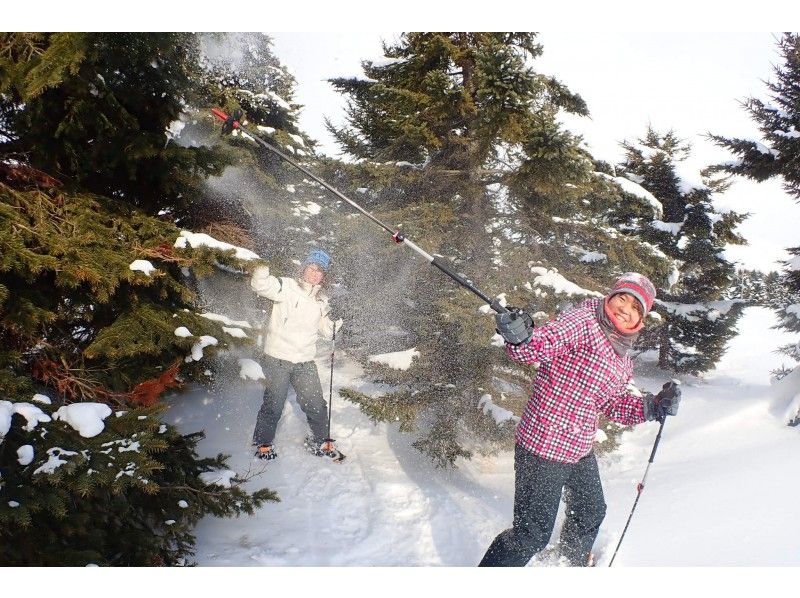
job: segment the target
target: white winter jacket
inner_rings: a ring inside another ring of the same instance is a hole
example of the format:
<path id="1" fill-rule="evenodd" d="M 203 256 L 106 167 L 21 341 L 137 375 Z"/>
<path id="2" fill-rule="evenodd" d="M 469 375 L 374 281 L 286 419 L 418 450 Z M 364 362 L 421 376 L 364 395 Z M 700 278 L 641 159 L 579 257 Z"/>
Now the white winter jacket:
<path id="1" fill-rule="evenodd" d="M 327 297 L 320 293 L 320 286 L 284 277 L 278 278 L 269 274 L 269 267 L 262 266 L 255 269 L 251 281 L 251 287 L 258 295 L 274 302 L 263 345 L 263 350 L 267 355 L 294 363 L 299 363 L 313 360 L 316 353 L 316 344 L 320 333 L 327 338 L 332 338 L 334 325 L 338 331 L 343 321 L 332 322 L 329 316 L 330 309 Z"/>

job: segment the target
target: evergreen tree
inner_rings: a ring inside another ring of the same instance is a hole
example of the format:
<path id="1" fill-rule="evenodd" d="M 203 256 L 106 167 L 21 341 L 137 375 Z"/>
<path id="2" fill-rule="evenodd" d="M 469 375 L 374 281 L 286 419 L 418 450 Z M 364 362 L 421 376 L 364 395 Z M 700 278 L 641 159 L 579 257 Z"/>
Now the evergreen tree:
<path id="1" fill-rule="evenodd" d="M 69 111 L 82 101 L 93 103 L 96 71 L 92 60 L 121 66 L 110 72 L 116 82 L 131 82 L 141 74 L 143 50 L 160 36 L 111 39 L 80 34 L 44 35 L 7 34 L 2 37 L 5 50 L 0 78 L 3 142 L 0 146 L 0 346 L 0 561 L 4 564 L 177 564 L 186 562 L 194 542 L 192 527 L 205 513 L 226 516 L 248 512 L 276 495 L 266 489 L 248 495 L 234 478 L 232 487 L 209 487 L 202 475 L 224 467 L 225 458 L 200 459 L 193 449 L 200 435 L 180 436 L 173 427 L 158 423 L 158 396 L 186 380 L 200 379 L 215 351 L 234 341 L 220 325 L 197 314 L 197 298 L 188 286 L 183 271 L 207 275 L 217 264 L 243 271 L 249 267 L 231 251 L 180 248 L 179 229 L 169 221 L 149 216 L 133 206 L 155 207 L 170 205 L 173 186 L 155 187 L 139 194 L 142 160 L 132 159 L 142 145 L 124 146 L 123 137 L 151 144 L 158 136 L 139 133 L 121 102 L 99 94 L 119 109 L 103 109 L 101 116 Z M 34 145 L 46 137 L 44 121 L 34 117 L 57 96 L 65 102 L 69 126 L 46 141 L 52 156 Z M 185 152 L 177 146 L 154 156 L 161 177 L 182 160 L 212 154 L 211 150 Z M 103 412 L 101 431 L 88 432 L 66 415 L 72 407 Z M 120 56 L 97 55 L 96 41 L 102 38 L 107 51 L 123 55 L 122 40 L 130 41 L 133 64 Z M 148 114 L 157 115 L 162 100 L 168 112 L 176 99 L 166 94 L 149 97 Z M 192 168 L 180 175 L 186 186 L 200 188 L 205 168 Z M 64 182 L 32 166 L 45 164 L 57 170 Z M 104 152 L 92 154 L 94 139 L 103 139 Z M 109 137 L 93 137 L 100 121 Z M 44 393 L 53 398 L 39 405 L 35 393 Z M 107 172 L 129 162 L 111 178 Z M 115 198 L 95 193 L 100 186 Z M 69 154 L 75 161 L 60 161 Z"/>
<path id="2" fill-rule="evenodd" d="M 734 282 L 724 299 L 740 299 L 746 302 L 750 305 L 769 305 L 769 296 L 766 289 L 766 280 L 767 276 L 761 271 L 740 268 L 736 270 Z M 769 273 L 774 276 L 778 273 Z"/>
<path id="3" fill-rule="evenodd" d="M 202 64 L 207 79 L 208 93 L 214 98 L 236 103 L 250 122 L 261 128 L 273 128 L 266 133 L 274 134 L 278 131 L 299 135 L 303 135 L 297 124 L 297 111 L 299 106 L 293 103 L 296 81 L 274 54 L 270 36 L 258 33 L 230 33 L 226 34 L 205 34 L 199 39 L 203 53 Z M 292 141 L 285 134 L 284 141 Z"/>
<path id="4" fill-rule="evenodd" d="M 398 44 L 383 47 L 387 60 L 381 63 L 366 62 L 362 65 L 367 79 L 335 79 L 331 81 L 336 89 L 348 95 L 348 127 L 328 126 L 343 148 L 355 157 L 381 162 L 402 161 L 425 165 L 424 174 L 472 178 L 485 173 L 483 169 L 498 161 L 520 161 L 538 175 L 556 175 L 557 171 L 546 172 L 545 165 L 561 168 L 570 163 L 565 154 L 578 155 L 576 140 L 556 126 L 554 116 L 558 109 L 584 115 L 589 113 L 582 99 L 553 78 L 536 73 L 527 63 L 543 52 L 532 33 L 411 33 L 403 36 Z M 494 174 L 508 174 L 503 169 Z"/>
<path id="5" fill-rule="evenodd" d="M 618 185 L 605 179 L 577 137 L 562 129 L 556 119 L 559 109 L 586 115 L 586 104 L 555 79 L 535 72 L 530 64 L 542 51 L 532 33 L 410 33 L 385 48 L 386 61 L 363 63 L 365 79 L 335 79 L 331 83 L 348 97 L 347 125 L 328 127 L 356 162 L 334 167 L 343 189 L 364 189 L 363 202 L 389 222 L 403 222 L 403 230 L 431 253 L 449 260 L 457 270 L 473 276 L 490 296 L 506 290 L 508 302 L 534 310 L 542 320 L 576 300 L 544 292 L 530 284 L 541 265 L 563 267 L 583 287 L 605 290 L 615 274 L 632 269 L 667 274 L 664 254 L 647 250 L 635 236 L 621 237 L 607 221 L 608 205 L 628 198 Z M 376 380 L 393 385 L 397 391 L 380 399 L 351 391 L 347 395 L 378 421 L 400 421 L 402 430 L 418 429 L 415 445 L 443 466 L 509 437 L 514 428 L 508 420 L 499 426 L 477 404 L 488 393 L 498 405 L 519 413 L 527 398 L 531 369 L 513 366 L 501 352 L 487 346 L 495 325 L 488 311 L 479 311 L 475 297 L 443 280 L 440 273 L 376 244 L 375 232 L 353 222 L 340 227 L 340 239 L 350 248 L 344 283 L 356 291 L 346 305 L 356 328 L 349 331 L 357 355 L 415 346 L 421 355 L 407 372 L 366 364 Z M 376 336 L 375 322 L 390 333 Z M 629 201 L 643 211 L 640 200 Z"/>
<path id="6" fill-rule="evenodd" d="M 800 201 L 800 36 L 796 33 L 785 33 L 777 44 L 784 63 L 774 67 L 775 79 L 766 83 L 769 92 L 767 101 L 751 97 L 744 102 L 744 108 L 757 124 L 761 133 L 761 140 L 730 138 L 718 135 L 710 136 L 719 145 L 727 149 L 738 158 L 734 161 L 714 166 L 715 170 L 742 176 L 758 181 L 763 181 L 777 176 L 781 178 L 784 188 L 795 200 Z M 800 246 L 787 249 L 793 257 L 785 262 L 784 283 L 795 297 L 800 295 Z M 794 332 L 800 332 L 800 308 L 797 303 L 785 303 L 780 310 L 781 327 Z M 795 344 L 788 349 L 797 357 L 800 352 Z"/>
<path id="7" fill-rule="evenodd" d="M 239 265 L 230 256 L 207 250 L 183 255 L 164 242 L 179 235 L 175 227 L 131 210 L 123 203 L 98 196 L 64 194 L 52 178 L 23 166 L 0 165 L 4 177 L 0 184 L 0 240 L 5 248 L 0 261 L 0 407 L 9 424 L 0 430 L 0 533 L 3 564 L 174 564 L 185 561 L 193 546 L 192 525 L 205 514 L 230 515 L 251 510 L 274 495 L 268 490 L 249 495 L 238 489 L 207 489 L 198 474 L 224 466 L 224 458 L 200 460 L 193 450 L 199 436 L 182 437 L 170 426 L 159 426 L 157 408 L 150 407 L 164 391 L 179 385 L 179 378 L 195 378 L 207 365 L 200 362 L 203 345 L 226 337 L 219 325 L 195 314 L 192 294 L 181 281 L 180 267 L 194 267 L 197 272 L 209 271 L 213 260 Z M 89 441 L 64 421 L 37 427 L 37 421 L 50 421 L 59 407 L 92 405 L 126 411 L 130 415 L 109 420 L 104 433 Z M 149 274 L 130 269 L 134 260 L 147 257 L 159 266 Z M 52 408 L 31 403 L 37 390 L 54 397 Z M 192 508 L 175 512 L 174 505 L 185 498 Z M 23 463 L 19 447 L 27 447 L 31 458 Z M 69 463 L 52 474 L 53 460 Z M 187 338 L 175 335 L 180 326 L 192 332 Z M 31 410 L 44 411 L 42 416 L 31 420 Z"/>
<path id="8" fill-rule="evenodd" d="M 700 183 L 698 175 L 680 172 L 682 161 L 688 157 L 690 148 L 671 131 L 662 135 L 649 128 L 645 137 L 635 143 L 625 142 L 626 160 L 622 167 L 663 204 L 663 220 L 653 220 L 643 230 L 643 235 L 679 265 L 668 286 L 660 291 L 656 309 L 665 319 L 659 330 L 649 332 L 647 342 L 659 348 L 659 366 L 681 372 L 699 373 L 711 369 L 723 354 L 728 340 L 735 334 L 734 325 L 741 312 L 741 306 L 735 301 L 721 301 L 734 281 L 734 266 L 723 257 L 722 252 L 726 245 L 745 243 L 734 229 L 745 217 L 734 212 L 718 213 L 713 204 L 713 194 L 725 190 L 724 182 L 709 180 Z"/>
<path id="9" fill-rule="evenodd" d="M 237 168 L 228 170 L 222 178 L 213 179 L 202 200 L 202 209 L 194 210 L 183 222 L 195 229 L 202 229 L 212 222 L 226 222 L 240 228 L 258 250 L 279 273 L 292 274 L 295 268 L 291 260 L 301 259 L 310 243 L 325 244 L 335 228 L 320 222 L 322 218 L 313 218 L 323 197 L 317 184 L 303 179 L 295 169 L 270 152 L 263 150 L 251 139 L 235 130 L 227 139 L 226 150 Z M 202 117 L 184 129 L 182 137 L 207 143 L 217 143 L 220 138 L 220 121 L 207 118 L 211 107 L 222 107 L 229 115 L 240 110 L 246 126 L 268 142 L 307 166 L 315 163 L 314 141 L 299 128 L 298 120 L 299 105 L 294 102 L 295 79 L 274 55 L 270 36 L 258 33 L 206 34 L 201 37 L 204 96 L 197 109 Z"/>
<path id="10" fill-rule="evenodd" d="M 185 207 L 200 190 L 204 176 L 220 173 L 226 160 L 208 147 L 183 147 L 169 141 L 182 126 L 181 115 L 198 90 L 197 40 L 191 33 L 68 33 L 38 34 L 6 33 L 0 35 L 0 123 L 0 152 L 48 173 L 69 186 L 131 203 L 150 213 Z"/>

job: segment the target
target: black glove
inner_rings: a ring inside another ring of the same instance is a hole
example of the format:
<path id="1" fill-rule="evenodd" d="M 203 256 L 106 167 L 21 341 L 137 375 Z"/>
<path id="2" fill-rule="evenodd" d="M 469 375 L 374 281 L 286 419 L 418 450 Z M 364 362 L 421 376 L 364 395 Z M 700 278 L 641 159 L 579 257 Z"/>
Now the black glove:
<path id="1" fill-rule="evenodd" d="M 526 342 L 530 339 L 533 331 L 533 321 L 532 316 L 523 310 L 517 308 L 509 307 L 507 312 L 499 313 L 495 315 L 496 324 L 498 333 L 504 338 L 505 342 L 516 345 Z"/>
<path id="2" fill-rule="evenodd" d="M 681 397 L 681 390 L 676 382 L 671 381 L 664 384 L 661 391 L 657 394 L 645 393 L 643 397 L 644 414 L 647 421 L 651 421 L 655 420 L 662 421 L 668 415 L 673 416 L 677 414 L 678 409 Z"/>

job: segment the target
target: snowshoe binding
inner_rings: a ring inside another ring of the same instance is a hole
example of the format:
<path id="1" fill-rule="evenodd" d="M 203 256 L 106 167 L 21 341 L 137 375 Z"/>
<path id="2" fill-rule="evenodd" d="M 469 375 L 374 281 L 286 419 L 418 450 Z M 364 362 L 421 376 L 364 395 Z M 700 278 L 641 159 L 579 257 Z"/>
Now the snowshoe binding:
<path id="1" fill-rule="evenodd" d="M 334 462 L 341 462 L 346 456 L 335 447 L 333 439 L 326 439 L 321 442 L 316 441 L 310 436 L 305 438 L 304 445 L 307 451 L 316 456 L 331 458 Z"/>
<path id="2" fill-rule="evenodd" d="M 258 459 L 267 461 L 276 459 L 278 455 L 272 445 L 266 444 L 258 445 L 255 455 Z"/>

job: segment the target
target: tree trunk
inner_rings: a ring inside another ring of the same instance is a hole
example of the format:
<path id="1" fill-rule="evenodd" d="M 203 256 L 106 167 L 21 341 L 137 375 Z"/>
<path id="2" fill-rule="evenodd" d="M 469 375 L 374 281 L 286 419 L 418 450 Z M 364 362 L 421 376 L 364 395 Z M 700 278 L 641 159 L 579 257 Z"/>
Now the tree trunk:
<path id="1" fill-rule="evenodd" d="M 659 358 L 658 363 L 660 368 L 665 369 L 670 369 L 669 356 L 670 341 L 669 328 L 669 323 L 667 322 L 662 326 L 659 347 Z"/>

